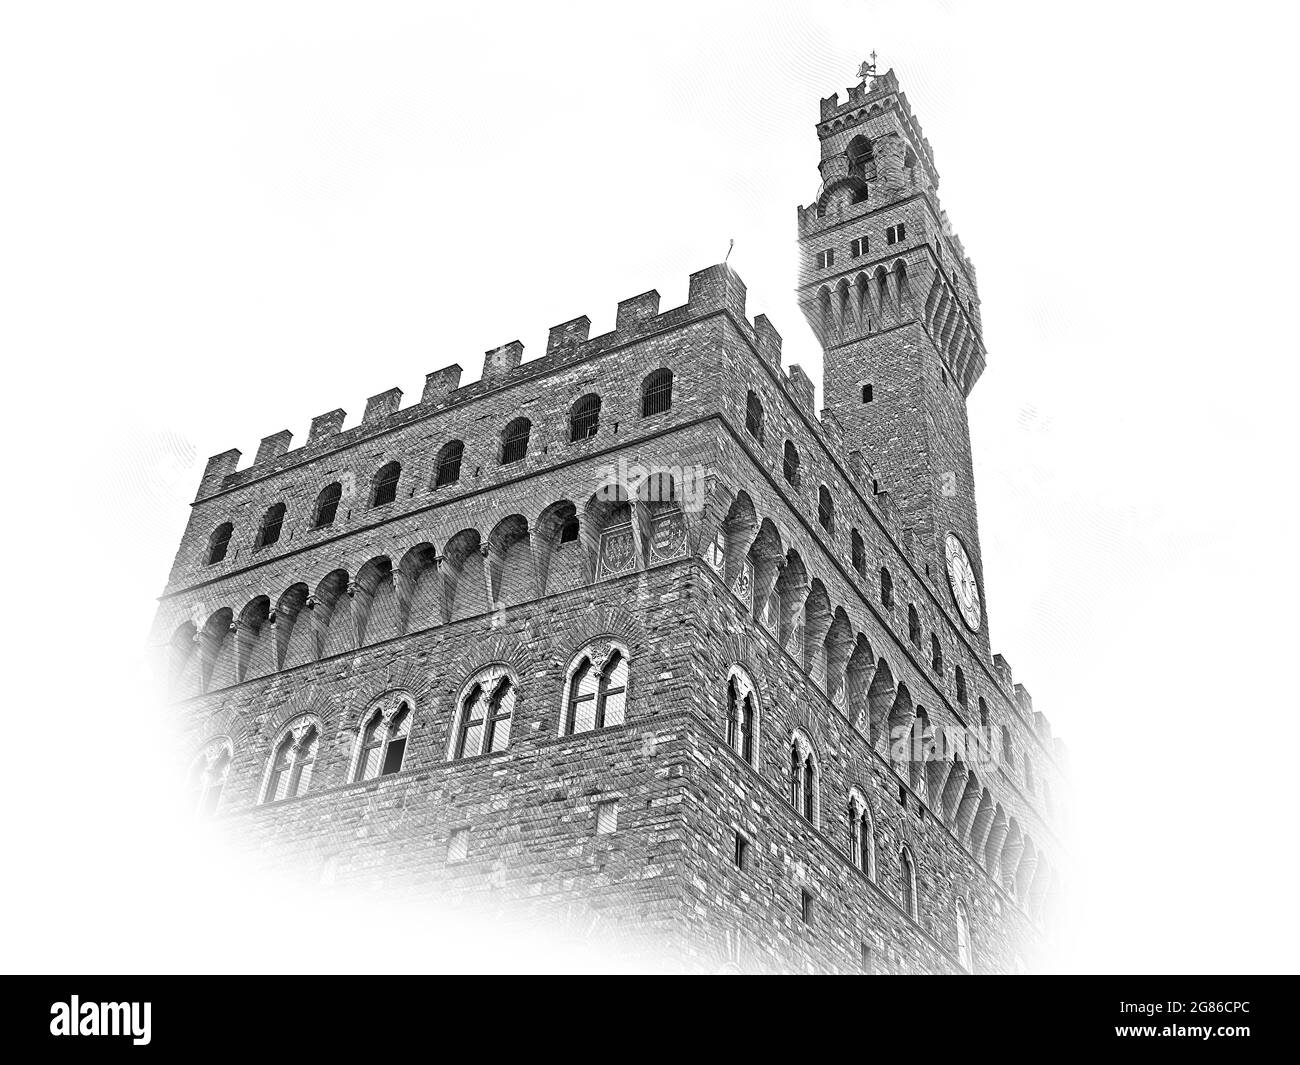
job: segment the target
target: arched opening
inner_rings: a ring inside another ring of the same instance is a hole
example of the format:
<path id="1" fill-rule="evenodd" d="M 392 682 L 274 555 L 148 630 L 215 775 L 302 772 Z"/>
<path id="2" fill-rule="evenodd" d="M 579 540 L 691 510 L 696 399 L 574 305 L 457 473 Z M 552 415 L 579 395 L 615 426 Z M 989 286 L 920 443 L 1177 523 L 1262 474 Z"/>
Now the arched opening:
<path id="1" fill-rule="evenodd" d="M 826 485 L 820 485 L 818 495 L 818 522 L 827 532 L 834 533 L 834 518 L 835 510 L 833 497 Z"/>
<path id="2" fill-rule="evenodd" d="M 586 569 L 586 559 L 581 542 L 581 523 L 574 503 L 568 500 L 560 500 L 547 507 L 537 519 L 534 537 L 536 546 L 534 560 L 539 593 L 543 595 L 577 588 L 591 579 Z"/>
<path id="3" fill-rule="evenodd" d="M 672 407 L 673 372 L 669 369 L 661 368 L 647 375 L 642 383 L 642 417 L 664 413 Z"/>
<path id="4" fill-rule="evenodd" d="M 570 443 L 592 438 L 597 434 L 601 407 L 601 398 L 592 392 L 581 397 L 572 406 L 569 413 Z"/>
<path id="5" fill-rule="evenodd" d="M 228 521 L 217 526 L 210 537 L 206 557 L 207 564 L 211 565 L 220 562 L 226 557 L 233 532 L 233 525 Z"/>
<path id="6" fill-rule="evenodd" d="M 371 502 L 371 507 L 376 507 L 390 504 L 396 500 L 401 468 L 400 463 L 394 460 L 382 466 L 376 474 L 373 483 Z"/>
<path id="7" fill-rule="evenodd" d="M 436 458 L 436 468 L 434 484 L 434 489 L 458 483 L 460 477 L 464 448 L 464 441 L 457 439 L 445 443 L 440 449 Z"/>
<path id="8" fill-rule="evenodd" d="M 340 482 L 333 482 L 324 486 L 318 495 L 313 512 L 313 528 L 323 528 L 332 525 L 336 518 L 342 495 L 342 487 Z"/>
<path id="9" fill-rule="evenodd" d="M 624 724 L 628 683 L 628 658 L 625 650 L 615 644 L 596 644 L 579 653 L 569 671 L 562 733 L 568 735 Z"/>
<path id="10" fill-rule="evenodd" d="M 905 844 L 900 850 L 900 882 L 901 903 L 904 910 L 913 920 L 918 919 L 918 908 L 916 874 L 914 862 L 910 849 Z"/>
<path id="11" fill-rule="evenodd" d="M 459 759 L 503 751 L 508 745 L 516 696 L 516 687 L 511 676 L 500 666 L 482 671 L 468 686 L 459 703 L 452 758 Z"/>
<path id="12" fill-rule="evenodd" d="M 255 544 L 255 549 L 261 549 L 275 544 L 280 538 L 286 511 L 286 505 L 282 502 L 277 502 L 268 508 L 263 517 Z"/>
<path id="13" fill-rule="evenodd" d="M 518 417 L 508 423 L 502 434 L 500 463 L 504 465 L 520 461 L 525 458 L 528 450 L 531 430 L 531 422 L 525 417 Z"/>
<path id="14" fill-rule="evenodd" d="M 965 905 L 963 899 L 959 898 L 955 902 L 955 916 L 957 955 L 959 963 L 963 969 L 969 972 L 973 969 L 972 962 L 969 922 Z"/>
<path id="15" fill-rule="evenodd" d="M 800 480 L 800 457 L 797 449 L 792 441 L 787 440 L 784 445 L 783 460 L 783 475 L 785 479 L 791 486 L 798 487 Z"/>
<path id="16" fill-rule="evenodd" d="M 747 396 L 746 409 L 746 429 L 751 436 L 761 444 L 763 443 L 764 413 L 763 404 L 759 398 L 753 391 L 749 391 Z"/>
<path id="17" fill-rule="evenodd" d="M 753 683 L 746 673 L 734 666 L 727 681 L 727 745 L 747 763 L 753 765 L 758 719 L 757 697 Z"/>

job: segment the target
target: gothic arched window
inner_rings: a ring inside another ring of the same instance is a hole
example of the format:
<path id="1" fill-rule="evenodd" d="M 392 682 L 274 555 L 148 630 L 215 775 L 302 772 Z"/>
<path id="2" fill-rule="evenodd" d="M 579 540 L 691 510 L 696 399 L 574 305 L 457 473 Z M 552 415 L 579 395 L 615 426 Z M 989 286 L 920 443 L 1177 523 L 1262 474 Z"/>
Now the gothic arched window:
<path id="1" fill-rule="evenodd" d="M 401 699 L 375 706 L 366 719 L 359 737 L 353 777 L 354 781 L 363 781 L 401 771 L 412 722 L 412 716 L 409 701 Z"/>
<path id="2" fill-rule="evenodd" d="M 955 679 L 956 697 L 959 705 L 964 709 L 968 707 L 968 693 L 963 668 L 959 665 L 955 667 Z"/>
<path id="3" fill-rule="evenodd" d="M 589 439 L 595 436 L 598 430 L 601 400 L 598 395 L 591 393 L 579 398 L 570 409 L 569 420 L 571 442 Z"/>
<path id="4" fill-rule="evenodd" d="M 882 567 L 880 571 L 880 599 L 883 606 L 887 609 L 892 610 L 894 605 L 894 595 L 892 575 L 887 568 Z"/>
<path id="5" fill-rule="evenodd" d="M 919 648 L 921 644 L 921 627 L 918 614 L 913 603 L 908 605 L 908 633 L 910 642 L 915 646 Z"/>
<path id="6" fill-rule="evenodd" d="M 222 738 L 211 741 L 194 761 L 190 773 L 190 786 L 196 812 L 202 815 L 211 815 L 217 810 L 229 772 L 232 760 L 232 752 L 229 740 Z"/>
<path id="7" fill-rule="evenodd" d="M 223 560 L 226 556 L 233 531 L 233 526 L 229 521 L 219 525 L 212 533 L 209 542 L 207 554 L 207 564 L 211 565 Z"/>
<path id="8" fill-rule="evenodd" d="M 497 665 L 480 671 L 467 686 L 458 703 L 451 757 L 457 759 L 502 751 L 508 746 L 516 697 L 515 683 L 507 668 Z"/>
<path id="9" fill-rule="evenodd" d="M 963 969 L 969 972 L 973 968 L 968 915 L 964 901 L 959 896 L 954 903 L 956 930 L 957 952 L 959 963 Z"/>
<path id="10" fill-rule="evenodd" d="M 899 851 L 900 867 L 900 892 L 902 905 L 906 913 L 914 920 L 918 919 L 917 885 L 915 867 L 912 855 L 909 848 L 905 845 Z"/>
<path id="11" fill-rule="evenodd" d="M 790 771 L 789 782 L 791 803 L 798 813 L 816 827 L 819 813 L 819 777 L 817 763 L 809 741 L 802 733 L 796 732 L 790 742 Z"/>
<path id="12" fill-rule="evenodd" d="M 272 748 L 272 758 L 263 792 L 262 802 L 271 802 L 297 797 L 308 792 L 319 748 L 320 728 L 315 719 L 299 718 L 284 728 Z"/>
<path id="13" fill-rule="evenodd" d="M 436 468 L 434 486 L 436 488 L 457 483 L 459 480 L 464 448 L 464 443 L 460 440 L 452 440 L 443 445 L 436 456 Z"/>
<path id="14" fill-rule="evenodd" d="M 267 509 L 263 517 L 255 544 L 256 550 L 275 544 L 280 537 L 287 507 L 283 502 L 277 502 Z"/>
<path id="15" fill-rule="evenodd" d="M 313 528 L 319 528 L 327 527 L 335 521 L 342 494 L 342 487 L 340 482 L 332 482 L 324 487 L 319 494 L 316 501 L 313 517 Z"/>
<path id="16" fill-rule="evenodd" d="M 503 465 L 519 461 L 525 458 L 528 450 L 531 428 L 531 422 L 525 417 L 517 417 L 507 424 L 502 436 L 501 457 L 500 461 Z"/>
<path id="17" fill-rule="evenodd" d="M 372 508 L 395 502 L 401 470 L 400 462 L 391 461 L 380 468 L 376 474 L 373 483 L 371 502 Z"/>
<path id="18" fill-rule="evenodd" d="M 941 673 L 943 668 L 943 656 L 941 644 L 937 634 L 932 633 L 931 640 L 931 662 L 933 671 L 937 673 Z"/>
<path id="19" fill-rule="evenodd" d="M 671 369 L 663 368 L 651 372 L 642 382 L 642 417 L 662 413 L 670 409 L 672 404 L 673 375 Z"/>
<path id="20" fill-rule="evenodd" d="M 859 789 L 855 788 L 851 792 L 848 807 L 849 835 L 849 856 L 854 865 L 874 881 L 875 871 L 874 822 L 866 798 Z"/>
<path id="21" fill-rule="evenodd" d="M 753 765 L 758 721 L 758 708 L 756 692 L 752 681 L 746 673 L 738 667 L 732 667 L 727 684 L 727 745 L 748 763 Z"/>
<path id="22" fill-rule="evenodd" d="M 626 649 L 618 644 L 599 642 L 586 647 L 573 661 L 567 674 L 565 708 L 562 720 L 562 734 L 569 735 L 624 723 L 628 680 L 628 657 Z"/>

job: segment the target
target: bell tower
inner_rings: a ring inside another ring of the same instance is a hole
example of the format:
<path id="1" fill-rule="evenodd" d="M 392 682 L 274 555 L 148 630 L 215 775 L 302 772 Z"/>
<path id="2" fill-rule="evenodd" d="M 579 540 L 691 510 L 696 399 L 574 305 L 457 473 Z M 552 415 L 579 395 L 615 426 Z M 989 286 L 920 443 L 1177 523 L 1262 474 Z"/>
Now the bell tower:
<path id="1" fill-rule="evenodd" d="M 876 472 L 876 490 L 889 492 L 903 531 L 904 545 L 987 653 L 987 630 L 966 400 L 984 368 L 985 358 L 974 269 L 937 199 L 939 177 L 931 150 L 892 69 L 877 76 L 874 63 L 864 63 L 845 103 L 836 94 L 821 101 L 818 131 L 821 183 L 814 203 L 798 210 L 801 308 L 823 347 L 825 406 L 841 423 L 847 448 L 860 450 Z M 953 567 L 967 575 L 949 580 Z"/>

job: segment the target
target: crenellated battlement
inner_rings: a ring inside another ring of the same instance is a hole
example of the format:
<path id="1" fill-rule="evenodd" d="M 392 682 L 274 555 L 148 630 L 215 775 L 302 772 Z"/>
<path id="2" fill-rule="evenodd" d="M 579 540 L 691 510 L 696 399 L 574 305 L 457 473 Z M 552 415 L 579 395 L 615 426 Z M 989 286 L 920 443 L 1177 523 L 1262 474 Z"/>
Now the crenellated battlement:
<path id="1" fill-rule="evenodd" d="M 191 801 L 266 851 L 341 887 L 386 879 L 415 896 L 486 891 L 496 907 L 556 900 L 570 917 L 597 896 L 602 919 L 632 921 L 639 936 L 681 926 L 682 884 L 707 884 L 680 943 L 691 964 L 833 972 L 1013 972 L 1032 964 L 1064 879 L 1059 797 L 1068 797 L 1063 744 L 989 639 L 965 401 L 985 358 L 973 269 L 937 200 L 933 153 L 891 69 L 821 102 L 818 201 L 799 212 L 801 308 L 824 352 L 823 409 L 803 367 L 783 364 L 781 335 L 765 314 L 746 317 L 747 286 L 725 262 L 691 273 L 685 303 L 665 310 L 654 288 L 618 301 L 607 333 L 584 314 L 553 325 L 527 361 L 523 340 L 488 337 L 476 381 L 453 361 L 410 383 L 313 417 L 304 442 L 284 428 L 263 437 L 248 461 L 234 448 L 209 459 L 154 625 L 159 660 L 192 744 Z M 709 773 L 695 775 L 710 815 L 669 823 L 691 860 L 654 864 L 665 822 L 640 810 L 672 810 L 673 765 L 707 755 Z M 576 850 L 601 857 L 574 872 Z M 528 825 L 527 854 L 510 843 Z"/>
<path id="2" fill-rule="evenodd" d="M 293 432 L 284 429 L 262 439 L 252 464 L 239 469 L 242 452 L 235 448 L 210 457 L 195 499 L 200 500 L 253 479 L 279 471 L 323 453 L 412 422 L 430 414 L 545 375 L 558 369 L 718 313 L 726 313 L 783 385 L 789 399 L 829 440 L 840 441 L 840 433 L 828 430 L 815 411 L 812 382 L 800 366 L 782 367 L 782 337 L 765 314 L 757 314 L 751 322 L 746 316 L 746 286 L 741 278 L 723 263 L 690 274 L 687 303 L 661 313 L 659 292 L 651 290 L 618 302 L 614 330 L 591 338 L 590 319 L 584 315 L 552 326 L 543 356 L 524 362 L 524 344 L 517 339 L 485 351 L 480 380 L 461 385 L 462 367 L 457 362 L 428 373 L 418 402 L 402 407 L 403 390 L 394 387 L 367 398 L 361 423 L 345 430 L 346 411 L 340 407 L 312 418 L 306 444 L 292 449 Z"/>
<path id="3" fill-rule="evenodd" d="M 820 118 L 817 128 L 819 139 L 829 137 L 847 125 L 851 125 L 873 116 L 895 111 L 901 124 L 921 156 L 930 175 L 932 185 L 937 188 L 939 180 L 932 146 L 924 134 L 919 121 L 912 110 L 905 93 L 900 90 L 897 76 L 892 68 L 883 74 L 873 77 L 869 84 L 865 81 L 847 89 L 848 100 L 841 104 L 838 92 L 820 100 Z"/>

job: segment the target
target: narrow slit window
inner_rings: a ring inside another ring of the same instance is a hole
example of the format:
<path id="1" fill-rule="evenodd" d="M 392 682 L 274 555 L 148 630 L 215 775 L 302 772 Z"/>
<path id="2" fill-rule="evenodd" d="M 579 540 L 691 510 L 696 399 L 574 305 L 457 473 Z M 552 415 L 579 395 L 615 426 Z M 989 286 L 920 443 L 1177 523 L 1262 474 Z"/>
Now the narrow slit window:
<path id="1" fill-rule="evenodd" d="M 819 487 L 818 500 L 818 522 L 828 532 L 834 533 L 834 500 L 827 486 L 823 485 Z"/>
<path id="2" fill-rule="evenodd" d="M 783 477 L 791 486 L 798 487 L 800 480 L 800 457 L 797 449 L 792 441 L 786 441 L 784 446 L 783 463 Z"/>
<path id="3" fill-rule="evenodd" d="M 746 413 L 746 431 L 761 444 L 763 440 L 764 409 L 761 401 L 754 392 L 750 391 L 747 396 Z"/>
<path id="4" fill-rule="evenodd" d="M 859 531 L 855 528 L 851 534 L 851 562 L 855 571 L 861 576 L 866 576 L 866 559 L 865 544 Z"/>
<path id="5" fill-rule="evenodd" d="M 734 862 L 735 866 L 742 871 L 747 871 L 749 860 L 749 851 L 750 845 L 748 840 L 743 833 L 737 831 L 735 835 Z"/>

